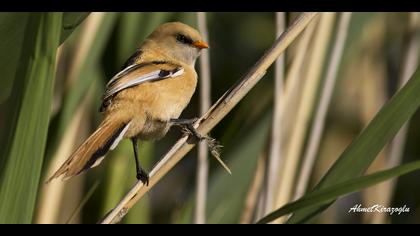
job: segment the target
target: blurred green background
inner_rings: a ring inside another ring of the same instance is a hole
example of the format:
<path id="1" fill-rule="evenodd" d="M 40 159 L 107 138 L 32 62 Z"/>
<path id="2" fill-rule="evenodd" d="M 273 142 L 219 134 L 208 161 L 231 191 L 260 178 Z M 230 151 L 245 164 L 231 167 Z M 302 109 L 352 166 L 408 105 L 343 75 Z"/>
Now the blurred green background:
<path id="1" fill-rule="evenodd" d="M 197 27 L 197 13 L 171 12 L 143 13 L 125 13 L 0 13 L 0 128 L 2 146 L 0 153 L 0 223 L 96 223 L 113 208 L 136 181 L 131 143 L 127 140 L 122 141 L 116 150 L 110 153 L 101 165 L 82 175 L 65 182 L 58 181 L 46 187 L 44 181 L 98 125 L 102 117 L 98 111 L 105 85 L 110 78 L 117 73 L 124 62 L 141 44 L 144 38 L 160 24 L 170 21 L 179 21 Z M 334 92 L 319 150 L 310 180 L 310 187 L 315 185 L 341 153 L 369 122 L 390 97 L 396 92 L 411 32 L 409 28 L 409 13 L 353 13 Z M 252 210 L 252 218 L 249 222 L 240 221 L 247 210 L 244 203 L 249 196 L 259 158 L 266 158 L 269 149 L 274 92 L 273 67 L 264 78 L 215 128 L 210 134 L 223 145 L 222 158 L 233 171 L 231 176 L 210 156 L 209 184 L 206 215 L 208 223 L 251 223 L 257 220 L 259 204 L 255 203 Z M 206 13 L 210 49 L 211 75 L 211 98 L 213 103 L 243 75 L 247 72 L 273 43 L 276 35 L 275 13 Z M 196 188 L 197 150 L 193 150 L 157 184 L 124 218 L 123 223 L 193 223 Z M 340 199 L 313 221 L 320 223 L 420 223 L 420 189 L 417 185 L 420 173 L 416 172 L 399 178 L 389 206 L 410 206 L 411 213 L 381 217 L 367 214 L 348 214 L 348 209 L 356 204 L 368 205 L 380 201 L 382 190 L 379 185 Z M 182 134 L 174 127 L 162 141 L 140 143 L 140 159 L 148 171 Z M 419 159 L 420 113 L 416 112 L 410 121 L 402 163 Z M 325 76 L 339 19 L 336 16 L 322 69 L 321 82 Z M 182 117 L 190 118 L 199 116 L 199 96 L 198 89 Z M 385 169 L 387 158 L 386 147 L 371 166 L 369 172 Z M 286 73 L 292 63 L 298 46 L 296 41 L 286 51 Z M 286 23 L 290 24 L 300 13 L 286 13 Z M 301 70 L 305 70 L 311 47 L 310 43 Z M 27 54 L 41 64 L 33 64 Z M 3 205 L 12 199 L 17 203 L 10 205 Z M 58 46 L 58 52 L 47 53 Z"/>

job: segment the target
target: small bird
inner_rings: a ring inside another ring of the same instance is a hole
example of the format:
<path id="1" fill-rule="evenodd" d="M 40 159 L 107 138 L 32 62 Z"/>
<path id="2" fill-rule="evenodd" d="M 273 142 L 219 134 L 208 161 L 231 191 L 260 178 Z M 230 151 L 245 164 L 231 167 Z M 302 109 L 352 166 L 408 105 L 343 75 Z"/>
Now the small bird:
<path id="1" fill-rule="evenodd" d="M 201 50 L 209 47 L 197 30 L 185 24 L 177 22 L 170 22 L 161 25 L 146 38 L 142 45 L 124 64 L 120 71 L 107 83 L 106 88 L 99 111 L 103 114 L 103 120 L 93 134 L 77 148 L 77 149 L 48 180 L 47 182 L 62 175 L 64 179 L 70 178 L 98 165 L 109 151 L 114 149 L 123 138 L 131 139 L 133 147 L 136 166 L 136 178 L 148 186 L 149 175 L 141 166 L 138 159 L 138 140 L 156 140 L 164 137 L 173 124 L 186 125 L 199 138 L 199 134 L 191 126 L 194 119 L 178 119 L 182 112 L 189 103 L 192 96 L 195 91 L 197 82 L 197 74 L 194 67 Z"/>

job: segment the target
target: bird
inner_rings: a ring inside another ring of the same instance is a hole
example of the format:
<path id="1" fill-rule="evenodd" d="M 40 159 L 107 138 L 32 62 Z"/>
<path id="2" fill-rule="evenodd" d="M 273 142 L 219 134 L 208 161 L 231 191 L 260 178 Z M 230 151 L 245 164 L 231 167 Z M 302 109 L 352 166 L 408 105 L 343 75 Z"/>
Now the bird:
<path id="1" fill-rule="evenodd" d="M 108 81 L 99 110 L 103 115 L 102 121 L 94 132 L 82 143 L 47 181 L 47 183 L 56 178 L 61 177 L 66 180 L 100 164 L 107 154 L 116 147 L 122 139 L 131 139 L 136 167 L 136 178 L 144 184 L 149 185 L 149 175 L 140 164 L 138 157 L 138 140 L 158 140 L 165 136 L 172 125 L 185 125 L 196 137 L 201 138 L 192 125 L 195 119 L 179 119 L 182 112 L 188 105 L 196 89 L 197 83 L 197 74 L 194 67 L 197 60 L 203 49 L 210 48 L 197 30 L 192 27 L 180 22 L 168 22 L 159 26 L 145 39 L 141 45 L 126 61 L 119 72 Z"/>

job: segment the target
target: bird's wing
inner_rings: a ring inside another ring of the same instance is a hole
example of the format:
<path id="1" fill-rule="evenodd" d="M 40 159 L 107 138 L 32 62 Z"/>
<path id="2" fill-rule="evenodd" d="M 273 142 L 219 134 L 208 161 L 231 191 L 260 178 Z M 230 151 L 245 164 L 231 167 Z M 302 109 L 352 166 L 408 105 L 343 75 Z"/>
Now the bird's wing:
<path id="1" fill-rule="evenodd" d="M 184 74 L 184 68 L 180 65 L 165 61 L 153 61 L 151 62 L 146 62 L 138 64 L 133 64 L 128 66 L 117 74 L 108 82 L 106 86 L 106 90 L 103 96 L 103 101 L 99 110 L 101 113 L 105 110 L 110 103 L 111 99 L 119 92 L 125 89 L 133 87 L 146 82 L 151 82 L 160 80 L 173 78 Z"/>
<path id="2" fill-rule="evenodd" d="M 110 98 L 119 92 L 125 89 L 147 82 L 151 82 L 164 79 L 168 79 L 176 77 L 181 75 L 185 72 L 182 66 L 171 63 L 159 61 L 155 61 L 155 62 L 136 64 L 131 65 L 126 68 L 114 76 L 108 83 L 103 98 L 104 101 Z"/>
<path id="3" fill-rule="evenodd" d="M 122 70 L 123 70 L 128 67 L 134 64 L 139 60 L 141 59 L 143 52 L 139 47 L 125 62 L 122 66 L 121 69 Z"/>

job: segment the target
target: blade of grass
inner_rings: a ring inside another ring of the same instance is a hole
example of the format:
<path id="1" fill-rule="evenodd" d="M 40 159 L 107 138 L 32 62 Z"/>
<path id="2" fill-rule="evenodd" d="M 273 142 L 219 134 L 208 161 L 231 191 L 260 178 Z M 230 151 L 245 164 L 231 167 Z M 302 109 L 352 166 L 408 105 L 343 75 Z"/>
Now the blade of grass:
<path id="1" fill-rule="evenodd" d="M 399 79 L 399 87 L 403 87 L 407 83 L 409 79 L 411 74 L 415 71 L 418 65 L 419 57 L 420 39 L 420 35 L 417 29 L 420 24 L 420 14 L 416 12 L 417 13 L 410 13 L 410 23 L 409 21 L 410 39 L 406 51 L 406 55 L 403 62 L 403 67 L 401 75 Z M 389 167 L 395 166 L 401 163 L 406 135 L 407 134 L 408 122 L 404 126 L 398 133 L 391 143 L 391 148 L 389 156 Z"/>
<path id="2" fill-rule="evenodd" d="M 24 37 L 25 32 L 25 28 L 27 24 L 30 13 L 10 13 L 2 12 L 0 15 L 0 32 L 1 38 L 0 51 L 2 56 L 0 56 L 0 70 L 2 73 L 2 79 L 0 79 L 0 104 L 9 97 L 12 89 L 14 80 L 16 76 L 16 70 L 19 65 L 19 57 L 21 54 L 22 45 Z"/>
<path id="3" fill-rule="evenodd" d="M 281 100 L 282 113 L 282 127 L 283 127 L 281 140 L 283 140 L 283 155 L 285 151 L 291 130 L 292 124 L 294 123 L 296 115 L 296 107 L 301 97 L 302 88 L 305 83 L 305 76 L 302 76 L 307 69 L 305 65 L 305 58 L 308 53 L 308 49 L 311 42 L 311 39 L 315 31 L 317 24 L 317 20 L 310 23 L 300 37 L 298 44 L 296 46 L 297 48 L 290 66 L 287 71 L 285 81 L 284 96 Z M 283 157 L 282 161 L 285 159 Z"/>
<path id="4" fill-rule="evenodd" d="M 83 207 L 91 197 L 98 187 L 101 182 L 100 180 L 96 180 L 89 190 L 85 195 L 82 200 L 79 204 L 70 215 L 70 216 L 66 222 L 66 224 L 70 224 L 76 217 Z"/>
<path id="5" fill-rule="evenodd" d="M 409 13 L 409 41 L 405 53 L 405 57 L 402 64 L 403 66 L 401 74 L 399 80 L 399 87 L 404 86 L 407 82 L 409 80 L 410 76 L 415 70 L 418 65 L 419 55 L 419 51 L 420 35 L 417 30 L 420 22 L 420 14 L 417 12 Z M 387 152 L 388 157 L 387 164 L 388 168 L 398 166 L 402 162 L 404 150 L 408 132 L 409 122 L 407 122 L 400 130 L 394 138 L 390 144 L 390 148 L 388 154 Z M 381 193 L 384 197 L 384 205 L 389 205 L 392 199 L 396 184 L 396 180 L 391 180 L 387 182 L 386 189 Z M 377 219 L 375 219 L 374 223 L 383 222 L 387 221 L 384 214 L 380 214 Z"/>
<path id="6" fill-rule="evenodd" d="M 62 25 L 62 29 L 60 39 L 60 44 L 65 42 L 65 41 L 70 35 L 86 18 L 91 13 L 87 12 L 64 12 L 63 15 Z"/>
<path id="7" fill-rule="evenodd" d="M 60 181 L 55 181 L 46 185 L 42 184 L 40 191 L 39 198 L 37 201 L 37 215 L 34 222 L 38 224 L 46 224 L 59 223 L 57 221 L 60 210 L 60 206 L 62 203 L 62 199 L 66 182 Z M 84 115 L 87 111 L 87 99 L 78 109 L 72 120 L 68 126 L 68 129 L 63 137 L 62 141 L 48 168 L 46 176 L 50 176 L 59 168 L 62 163 L 74 150 L 73 150 L 76 144 L 77 137 L 80 135 L 78 130 L 83 120 Z"/>
<path id="8" fill-rule="evenodd" d="M 306 189 L 316 157 L 325 123 L 325 119 L 332 96 L 339 66 L 341 61 L 343 51 L 346 40 L 349 25 L 351 17 L 351 13 L 347 12 L 348 13 L 341 13 L 341 15 L 337 31 L 337 37 L 327 71 L 327 73 L 323 88 L 322 87 L 320 102 L 315 114 L 314 123 L 310 131 L 309 139 L 307 148 L 303 158 L 302 170 L 299 177 L 295 195 L 295 199 L 300 198 L 304 193 Z"/>
<path id="9" fill-rule="evenodd" d="M 306 132 L 309 122 L 314 102 L 316 99 L 316 92 L 318 88 L 325 57 L 328 47 L 331 33 L 335 17 L 335 13 L 323 13 L 321 14 L 313 45 L 313 50 L 310 57 L 308 68 L 306 75 L 306 81 L 302 91 L 302 97 L 297 109 L 297 117 L 293 127 L 289 145 L 285 155 L 283 172 L 277 188 L 278 192 L 276 202 L 276 207 L 283 205 L 291 199 L 294 191 L 295 182 L 295 178 L 297 171 Z"/>
<path id="10" fill-rule="evenodd" d="M 303 13 L 276 41 L 272 47 L 263 56 L 250 71 L 229 90 L 214 104 L 211 109 L 194 124 L 200 134 L 206 134 L 220 122 L 262 78 L 268 68 L 276 59 L 305 28 L 317 14 L 315 13 Z M 196 145 L 188 141 L 188 137 L 181 138 L 161 160 L 150 173 L 149 187 L 144 186 L 139 180 L 114 209 L 104 217 L 101 223 L 114 223 L 119 222 L 133 205 L 151 188 L 189 152 Z"/>
<path id="11" fill-rule="evenodd" d="M 417 69 L 405 86 L 391 98 L 391 100 L 385 105 L 381 109 L 369 124 L 355 140 L 350 144 L 317 185 L 314 190 L 315 192 L 337 183 L 354 178 L 363 174 L 374 160 L 377 155 L 386 143 L 390 141 L 403 125 L 414 113 L 420 105 L 420 96 L 417 95 L 420 90 L 420 70 Z M 295 212 L 287 223 L 300 223 L 305 222 L 312 218 L 320 209 L 329 205 L 325 203 L 319 203 L 309 208 Z"/>
<path id="12" fill-rule="evenodd" d="M 16 71 L 19 65 L 19 56 L 21 53 L 25 30 L 30 13 L 24 12 L 2 12 L 0 15 L 0 33 L 1 37 L 0 52 L 3 54 L 0 57 L 0 70 L 2 73 L 2 78 L 0 81 L 0 104 L 7 98 L 8 98 L 12 89 Z M 60 44 L 69 36 L 77 26 L 77 23 L 82 21 L 86 17 L 88 13 L 82 12 L 65 12 L 63 15 Z"/>
<path id="13" fill-rule="evenodd" d="M 289 55 L 293 53 L 293 58 L 286 74 L 284 96 L 281 101 L 282 103 L 281 107 L 283 108 L 282 113 L 282 130 L 281 137 L 283 146 L 282 153 L 283 157 L 280 163 L 279 170 L 277 174 L 277 185 L 274 190 L 274 199 L 277 199 L 278 195 L 278 186 L 281 176 L 284 171 L 284 157 L 286 153 L 289 142 L 289 137 L 297 114 L 296 107 L 298 105 L 301 98 L 302 90 L 306 77 L 304 75 L 307 69 L 306 66 L 307 56 L 309 49 L 319 18 L 311 22 L 302 34 L 294 52 L 291 51 Z M 262 217 L 264 212 L 261 210 L 258 210 L 256 216 L 257 219 Z M 272 209 L 275 207 L 273 202 Z"/>
<path id="14" fill-rule="evenodd" d="M 233 174 L 229 175 L 224 169 L 220 168 L 214 174 L 210 180 L 207 207 L 208 211 L 207 218 L 207 222 L 211 224 L 230 223 L 236 223 L 240 222 L 241 213 L 243 212 L 243 207 L 245 203 L 247 194 L 254 179 L 254 173 L 256 173 L 257 164 L 266 146 L 269 135 L 270 123 L 270 113 L 266 112 L 249 132 L 244 135 L 243 139 L 234 146 L 225 156 L 229 156 L 229 164 Z"/>
<path id="15" fill-rule="evenodd" d="M 99 75 L 95 70 L 95 61 L 99 60 L 100 55 L 110 34 L 115 18 L 115 14 L 101 13 L 92 13 L 83 24 L 80 29 L 81 37 L 73 43 L 76 44 L 75 50 L 70 66 L 67 82 L 72 81 L 67 87 L 64 96 L 64 101 L 58 117 L 56 127 L 52 125 L 51 133 L 49 134 L 49 138 L 54 140 L 48 143 L 47 156 L 50 160 L 44 172 L 46 178 L 62 164 L 74 150 L 76 138 L 80 133 L 74 133 L 74 128 L 70 125 L 77 120 L 75 115 L 83 111 L 82 107 L 86 107 L 91 99 L 88 91 L 94 81 Z M 64 187 L 69 183 L 60 181 L 56 181 L 44 186 L 41 190 L 38 206 L 39 212 L 36 221 L 40 223 L 54 223 L 58 218 L 57 212 L 63 199 Z"/>
<path id="16" fill-rule="evenodd" d="M 117 42 L 117 60 L 121 66 L 136 49 L 137 46 L 139 46 L 140 40 L 138 40 L 139 28 L 139 24 L 141 24 L 144 19 L 144 14 L 137 12 L 126 12 L 120 16 L 117 34 L 118 41 Z"/>
<path id="17" fill-rule="evenodd" d="M 420 169 L 420 161 L 402 165 L 394 168 L 365 176 L 359 177 L 336 184 L 330 186 L 318 191 L 307 194 L 298 200 L 290 203 L 276 210 L 258 221 L 259 224 L 268 223 L 280 217 L 301 209 L 304 209 L 318 203 L 326 203 L 334 200 L 341 196 L 354 192 L 356 192 L 379 183 Z"/>
<path id="18" fill-rule="evenodd" d="M 12 92 L 13 100 L 8 104 L 10 113 L 7 129 L 7 139 L 3 141 L 2 162 L 0 182 L 0 223 L 31 223 L 37 194 L 47 136 L 49 117 L 52 101 L 52 97 L 56 51 L 59 45 L 62 17 L 62 13 L 31 13 L 28 24 L 25 30 L 25 39 L 22 48 L 18 70 Z"/>
<path id="19" fill-rule="evenodd" d="M 142 13 L 136 12 L 127 12 L 121 15 L 118 33 L 117 38 L 118 38 L 117 45 L 118 48 L 117 53 L 117 62 L 121 65 L 132 54 L 149 33 L 150 33 L 157 27 L 161 24 L 167 21 L 172 17 L 174 13 L 168 12 L 155 12 L 151 13 L 143 12 Z"/>
<path id="20" fill-rule="evenodd" d="M 0 32 L 1 38 L 0 51 L 2 56 L 0 56 L 0 70 L 2 73 L 2 78 L 0 81 L 0 104 L 7 98 L 9 97 L 15 76 L 16 70 L 19 66 L 19 62 L 18 60 L 21 53 L 25 30 L 30 13 L 18 12 L 9 13 L 3 11 L 0 15 Z M 80 22 L 86 17 L 88 13 L 71 12 L 63 13 L 63 17 L 61 29 L 60 43 L 64 42 L 66 38 L 70 35 Z"/>
<path id="21" fill-rule="evenodd" d="M 233 175 L 227 174 L 225 170 L 217 168 L 209 180 L 209 186 L 207 202 L 207 223 L 228 223 L 226 222 L 236 223 L 241 222 L 241 217 L 247 214 L 243 208 L 246 203 L 247 199 L 253 198 L 256 193 L 259 198 L 260 189 L 262 186 L 262 178 L 266 164 L 266 155 L 265 150 L 267 147 L 267 142 L 271 112 L 268 107 L 252 121 L 252 125 L 243 128 L 237 135 L 236 141 L 224 147 L 223 152 L 226 159 L 233 171 Z M 171 223 L 192 223 L 194 214 L 193 207 L 195 195 L 193 191 L 181 208 L 178 208 L 173 216 L 175 220 Z M 264 168 L 255 167 L 260 159 L 264 159 L 262 166 Z M 257 206 L 252 206 L 248 209 L 253 218 L 253 208 Z M 233 185 L 235 187 L 234 194 L 231 194 Z M 252 109 L 252 103 L 247 105 Z M 254 222 L 252 218 L 247 223 Z M 221 207 L 222 203 L 226 207 Z"/>
<path id="22" fill-rule="evenodd" d="M 263 185 L 265 169 L 266 169 L 266 153 L 262 153 L 257 159 L 256 169 L 246 197 L 241 216 L 239 222 L 241 224 L 248 224 L 252 223 L 253 215 L 257 206 L 258 202 L 258 197 L 260 193 L 261 195 L 261 190 Z M 237 182 L 242 184 L 242 181 Z"/>
<path id="23" fill-rule="evenodd" d="M 361 56 L 361 66 L 359 67 L 362 74 L 362 78 L 370 78 L 362 82 L 360 87 L 361 95 L 360 107 L 362 122 L 362 126 L 365 127 L 373 117 L 386 102 L 389 98 L 389 80 L 388 76 L 392 75 L 398 81 L 398 76 L 391 73 L 387 73 L 387 68 L 389 68 L 389 62 L 385 53 L 388 48 L 393 48 L 387 43 L 388 33 L 395 30 L 392 28 L 407 28 L 407 26 L 402 27 L 400 26 L 394 27 L 387 21 L 397 21 L 400 17 L 391 13 L 378 13 L 378 15 L 362 33 L 362 43 L 366 49 L 363 52 L 363 56 Z M 368 188 L 361 193 L 361 205 L 368 205 L 379 204 L 384 205 L 386 200 L 386 192 L 389 187 L 389 181 L 372 187 Z M 369 174 L 387 168 L 387 154 L 390 149 L 390 145 L 386 144 L 369 167 L 365 174 Z M 386 214 L 363 214 L 361 217 L 362 223 L 375 224 L 383 224 L 387 219 Z M 393 41 L 398 41 L 398 35 L 392 36 Z M 411 72 L 409 76 L 414 72 L 415 67 Z M 403 31 L 397 34 L 400 35 Z"/>
<path id="24" fill-rule="evenodd" d="M 142 198 L 133 208 L 127 215 L 122 223 L 131 224 L 146 224 L 152 222 L 152 198 Z M 141 142 L 140 144 L 141 150 L 139 150 L 139 156 L 141 156 L 143 165 L 148 169 L 152 166 L 152 163 L 156 147 L 153 143 L 149 142 Z M 124 174 L 129 174 L 132 179 L 136 179 L 132 172 L 135 165 L 133 158 L 129 158 L 129 165 L 127 166 L 131 169 Z M 130 186 L 128 182 L 124 187 L 123 191 L 120 192 L 119 198 L 114 200 L 112 204 L 106 210 L 111 208 L 124 194 Z M 132 147 L 133 146 L 129 145 L 130 154 L 123 157 L 124 158 L 131 157 L 132 153 Z M 121 181 L 117 183 L 121 185 Z M 113 182 L 116 183 L 118 179 Z M 126 180 L 129 178 L 127 176 Z"/>
<path id="25" fill-rule="evenodd" d="M 282 150 L 282 109 L 283 109 L 282 105 L 283 89 L 285 57 L 283 53 L 277 60 L 275 64 L 274 87 L 274 107 L 272 125 L 271 142 L 269 154 L 267 182 L 266 184 L 264 214 L 266 214 L 273 209 L 273 203 L 276 195 L 278 176 L 282 155 L 281 156 Z M 286 17 L 284 12 L 276 12 L 276 37 L 279 37 L 284 30 L 286 26 L 285 25 Z"/>
<path id="26" fill-rule="evenodd" d="M 62 138 L 75 112 L 83 100 L 86 99 L 88 89 L 89 89 L 93 82 L 93 78 L 90 71 L 95 67 L 105 47 L 106 43 L 110 36 L 112 28 L 115 22 L 117 15 L 116 13 L 92 13 L 86 20 L 80 32 L 81 36 L 77 42 L 74 50 L 75 52 L 70 66 L 63 103 L 62 108 L 57 117 L 55 123 L 51 124 L 52 128 L 49 137 L 47 151 L 47 156 L 50 157 L 55 153 L 60 141 Z"/>
<path id="27" fill-rule="evenodd" d="M 195 210 L 194 223 L 199 224 L 204 224 L 206 221 L 206 200 L 207 196 L 208 174 L 209 165 L 208 162 L 208 148 L 206 143 L 199 143 L 198 152 L 197 172 L 196 185 L 197 192 L 196 199 L 196 205 Z M 207 51 L 204 51 L 200 57 L 200 115 L 202 115 L 210 108 L 211 102 L 211 89 L 210 66 L 210 57 L 208 49 Z M 205 42 L 209 42 L 207 27 L 206 12 L 198 12 L 197 15 L 198 28 Z"/>

